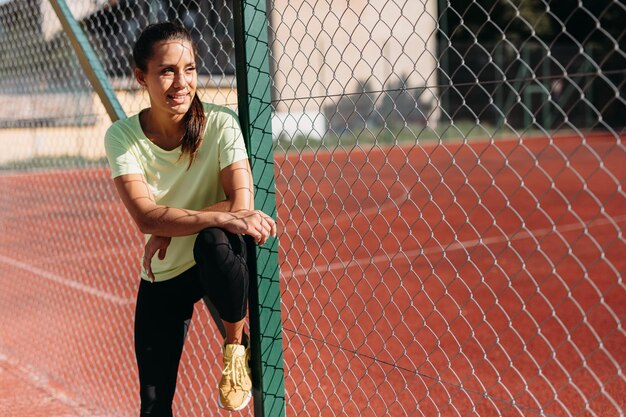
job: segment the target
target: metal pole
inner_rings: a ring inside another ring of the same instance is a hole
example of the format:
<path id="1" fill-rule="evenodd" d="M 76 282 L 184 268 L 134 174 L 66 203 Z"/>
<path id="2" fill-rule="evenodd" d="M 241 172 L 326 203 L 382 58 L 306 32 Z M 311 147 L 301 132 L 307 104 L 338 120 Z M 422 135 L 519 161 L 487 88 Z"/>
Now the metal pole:
<path id="1" fill-rule="evenodd" d="M 255 208 L 275 216 L 276 208 L 274 182 L 273 149 L 271 129 L 271 105 L 267 17 L 265 0 L 235 0 L 234 5 L 235 35 L 239 118 L 250 156 L 255 186 Z M 280 417 L 285 415 L 284 377 L 282 347 L 282 330 L 277 239 L 271 239 L 262 247 L 257 248 L 252 241 L 247 239 L 249 252 L 257 257 L 250 256 L 249 263 L 251 276 L 249 301 L 254 404 L 255 417 Z"/>
<path id="2" fill-rule="evenodd" d="M 106 74 L 96 54 L 72 13 L 65 0 L 50 0 L 50 3 L 61 23 L 63 30 L 68 37 L 77 56 L 80 64 L 84 71 L 92 86 L 100 98 L 112 122 L 113 121 L 126 118 L 126 114 L 118 100 Z"/>

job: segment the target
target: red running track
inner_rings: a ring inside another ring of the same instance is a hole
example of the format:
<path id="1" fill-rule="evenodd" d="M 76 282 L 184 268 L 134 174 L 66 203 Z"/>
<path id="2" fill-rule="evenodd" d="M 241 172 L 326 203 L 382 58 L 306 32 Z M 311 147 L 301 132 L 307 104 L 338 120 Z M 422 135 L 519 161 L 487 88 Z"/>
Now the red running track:
<path id="1" fill-rule="evenodd" d="M 626 292 L 619 273 L 625 269 L 623 227 L 626 216 L 626 203 L 623 190 L 625 150 L 613 137 L 589 135 L 584 141 L 576 137 L 514 141 L 403 148 L 337 151 L 325 154 L 286 157 L 277 172 L 278 218 L 288 238 L 281 240 L 281 262 L 289 386 L 298 387 L 287 396 L 291 410 L 308 410 L 295 415 L 326 416 L 474 415 L 479 416 L 520 415 L 620 415 L 626 405 L 622 393 L 626 385 L 620 370 L 626 359 L 626 340 L 622 323 L 626 313 Z"/>
<path id="2" fill-rule="evenodd" d="M 364 150 L 358 149 L 277 157 L 275 169 L 278 209 L 288 415 L 309 416 L 457 416 L 587 415 L 618 416 L 626 406 L 622 395 L 626 382 L 619 372 L 626 362 L 626 338 L 622 324 L 626 315 L 626 291 L 620 277 L 625 268 L 623 226 L 626 219 L 624 146 L 610 135 L 589 135 L 585 140 L 575 137 L 446 145 Z M 141 239 L 115 195 L 106 170 L 82 170 L 0 175 L 0 228 L 0 312 L 0 353 L 30 367 L 96 415 L 133 416 L 138 406 L 132 345 L 132 321 Z M 219 371 L 216 355 L 220 345 L 204 311 L 199 305 L 184 356 L 176 402 L 181 415 L 198 415 L 217 410 L 214 389 Z"/>

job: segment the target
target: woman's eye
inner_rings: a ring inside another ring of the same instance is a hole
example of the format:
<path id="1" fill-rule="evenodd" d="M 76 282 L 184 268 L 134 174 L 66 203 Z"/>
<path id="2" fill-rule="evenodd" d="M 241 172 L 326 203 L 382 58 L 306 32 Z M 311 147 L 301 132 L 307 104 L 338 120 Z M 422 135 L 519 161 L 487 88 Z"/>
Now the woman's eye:
<path id="1" fill-rule="evenodd" d="M 189 72 L 195 71 L 196 69 L 196 67 L 188 67 L 187 70 Z"/>

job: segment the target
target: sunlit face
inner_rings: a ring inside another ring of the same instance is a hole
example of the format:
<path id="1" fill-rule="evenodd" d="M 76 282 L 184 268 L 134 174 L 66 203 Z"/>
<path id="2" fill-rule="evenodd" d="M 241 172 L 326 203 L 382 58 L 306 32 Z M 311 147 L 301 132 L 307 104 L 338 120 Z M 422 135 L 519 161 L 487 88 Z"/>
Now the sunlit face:
<path id="1" fill-rule="evenodd" d="M 152 109 L 172 115 L 184 115 L 189 108 L 196 92 L 197 82 L 197 76 L 194 51 L 190 42 L 183 40 L 170 40 L 158 42 L 154 45 L 152 58 L 148 61 L 146 73 L 136 68 L 135 74 L 139 83 L 147 89 L 150 99 Z"/>

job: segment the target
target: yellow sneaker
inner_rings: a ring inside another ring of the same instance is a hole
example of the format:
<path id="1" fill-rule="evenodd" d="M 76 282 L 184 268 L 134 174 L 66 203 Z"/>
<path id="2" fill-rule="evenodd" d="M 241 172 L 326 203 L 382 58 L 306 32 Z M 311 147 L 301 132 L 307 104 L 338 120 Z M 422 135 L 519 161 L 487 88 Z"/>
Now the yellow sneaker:
<path id="1" fill-rule="evenodd" d="M 221 379 L 219 383 L 219 395 L 218 402 L 220 407 L 227 410 L 236 411 L 240 410 L 247 406 L 252 396 L 251 391 L 252 385 L 250 377 L 251 373 L 248 362 L 249 358 L 248 350 L 243 345 L 233 344 L 226 344 L 223 351 L 224 368 Z"/>

